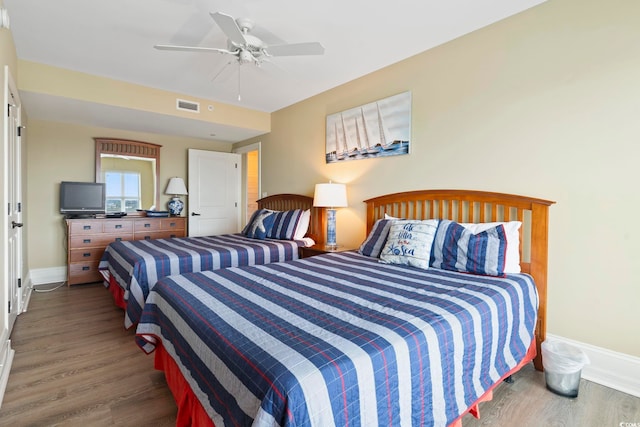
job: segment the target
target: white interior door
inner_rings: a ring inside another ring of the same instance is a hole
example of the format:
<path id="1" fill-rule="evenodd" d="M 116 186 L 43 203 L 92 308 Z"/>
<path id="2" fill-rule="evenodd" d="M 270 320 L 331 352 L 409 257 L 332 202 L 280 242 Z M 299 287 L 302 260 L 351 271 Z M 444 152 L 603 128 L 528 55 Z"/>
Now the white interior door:
<path id="1" fill-rule="evenodd" d="M 189 149 L 188 191 L 189 195 L 189 236 L 199 236 L 214 235 L 239 232 L 240 223 L 241 179 L 241 163 L 239 154 Z"/>
<path id="2" fill-rule="evenodd" d="M 3 117 L 1 121 L 3 130 L 1 139 L 0 160 L 0 200 L 2 224 L 0 228 L 0 366 L 0 405 L 5 390 L 15 351 L 11 348 L 10 333 L 17 315 L 21 309 L 20 289 L 17 280 L 20 276 L 22 268 L 21 229 L 17 224 L 21 224 L 21 206 L 15 202 L 20 199 L 20 145 L 17 133 L 20 125 L 20 103 L 17 90 L 9 72 L 9 66 L 4 66 L 4 100 Z"/>
<path id="3" fill-rule="evenodd" d="M 10 303 L 9 308 L 10 331 L 17 316 L 23 311 L 22 262 L 22 226 L 21 177 L 21 143 L 20 139 L 21 127 L 21 105 L 16 88 L 9 91 L 10 99 L 7 124 L 8 164 L 7 188 L 8 192 L 8 243 L 9 290 Z"/>

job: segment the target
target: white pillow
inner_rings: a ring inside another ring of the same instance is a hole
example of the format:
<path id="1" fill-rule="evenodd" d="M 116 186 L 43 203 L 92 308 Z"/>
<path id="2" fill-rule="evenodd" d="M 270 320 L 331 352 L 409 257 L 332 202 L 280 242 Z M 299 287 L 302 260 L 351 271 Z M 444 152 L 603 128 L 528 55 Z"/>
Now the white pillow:
<path id="1" fill-rule="evenodd" d="M 392 220 L 396 219 L 400 219 L 401 218 L 394 217 L 385 213 L 384 215 L 384 219 L 388 219 Z"/>
<path id="2" fill-rule="evenodd" d="M 308 230 L 310 223 L 310 216 L 311 214 L 310 209 L 303 211 L 295 230 L 293 240 L 302 240 L 305 236 Z"/>
<path id="3" fill-rule="evenodd" d="M 520 255 L 519 251 L 520 243 L 520 239 L 519 230 L 522 224 L 520 221 L 511 221 L 509 222 L 472 223 L 461 223 L 462 226 L 470 231 L 474 234 L 477 234 L 502 224 L 504 227 L 507 240 L 507 245 L 504 273 L 521 273 L 520 262 Z"/>
<path id="4" fill-rule="evenodd" d="M 439 220 L 397 220 L 392 223 L 387 240 L 380 254 L 380 262 L 390 264 L 398 264 L 407 265 L 423 269 L 428 269 L 430 260 L 432 246 Z"/>

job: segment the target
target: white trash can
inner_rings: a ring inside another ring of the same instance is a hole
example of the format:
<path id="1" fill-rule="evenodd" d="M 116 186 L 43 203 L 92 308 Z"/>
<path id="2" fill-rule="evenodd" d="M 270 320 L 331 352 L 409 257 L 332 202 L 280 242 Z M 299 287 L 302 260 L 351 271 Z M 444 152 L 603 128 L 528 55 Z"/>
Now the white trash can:
<path id="1" fill-rule="evenodd" d="M 579 387 L 581 376 L 581 371 L 585 364 L 590 363 L 587 355 L 580 349 L 564 343 L 556 341 L 544 341 L 541 346 L 546 385 L 549 390 L 559 395 L 574 398 L 578 396 Z"/>

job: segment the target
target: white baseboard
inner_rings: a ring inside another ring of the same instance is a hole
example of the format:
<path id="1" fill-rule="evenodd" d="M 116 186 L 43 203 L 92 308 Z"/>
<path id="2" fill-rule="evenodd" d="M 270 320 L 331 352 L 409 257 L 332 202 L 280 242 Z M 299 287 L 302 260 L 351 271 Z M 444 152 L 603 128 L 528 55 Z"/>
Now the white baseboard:
<path id="1" fill-rule="evenodd" d="M 590 364 L 584 366 L 582 373 L 582 378 L 640 398 L 640 358 L 569 339 L 551 334 L 547 334 L 547 340 L 560 341 L 578 348 L 582 350 L 590 359 Z"/>
<path id="2" fill-rule="evenodd" d="M 1 407 L 9 376 L 15 352 L 11 347 L 11 342 L 8 338 L 8 336 L 2 336 L 0 343 L 0 407 Z"/>
<path id="3" fill-rule="evenodd" d="M 61 282 L 66 281 L 67 277 L 67 270 L 65 266 L 60 267 L 54 267 L 48 268 L 34 269 L 30 270 L 28 274 L 33 287 L 46 284 L 57 283 Z"/>
<path id="4" fill-rule="evenodd" d="M 30 272 L 28 272 L 23 282 L 23 296 L 21 314 L 27 311 L 30 300 L 32 293 L 33 287 L 34 285 L 31 279 Z"/>

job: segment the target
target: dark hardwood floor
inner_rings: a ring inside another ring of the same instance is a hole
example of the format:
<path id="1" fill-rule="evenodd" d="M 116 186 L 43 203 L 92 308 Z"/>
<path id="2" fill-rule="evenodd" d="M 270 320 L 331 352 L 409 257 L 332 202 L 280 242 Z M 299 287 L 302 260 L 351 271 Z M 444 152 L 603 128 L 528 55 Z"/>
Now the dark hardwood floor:
<path id="1" fill-rule="evenodd" d="M 0 425 L 23 426 L 75 425 L 82 426 L 175 426 L 176 406 L 164 379 L 163 373 L 153 369 L 153 356 L 147 356 L 134 344 L 134 330 L 125 331 L 123 326 L 124 312 L 114 305 L 111 295 L 101 284 L 64 286 L 51 292 L 33 293 L 27 312 L 19 316 L 12 333 L 12 346 L 16 353 L 0 413 Z"/>
<path id="2" fill-rule="evenodd" d="M 28 312 L 20 314 L 12 334 L 12 345 L 16 353 L 0 414 L 0 426 L 175 426 L 176 406 L 161 372 L 154 370 L 152 356 L 145 355 L 134 343 L 134 331 L 123 329 L 123 311 L 114 305 L 111 296 L 100 283 L 60 288 L 48 293 L 33 293 Z M 544 375 L 529 365 L 515 375 L 513 384 L 503 384 L 495 391 L 493 400 L 480 405 L 481 419 L 477 420 L 467 414 L 463 420 L 463 427 L 490 426 L 538 427 L 542 426 L 597 427 L 640 425 L 640 399 L 582 379 L 578 398 L 570 399 L 555 395 L 545 388 Z"/>

